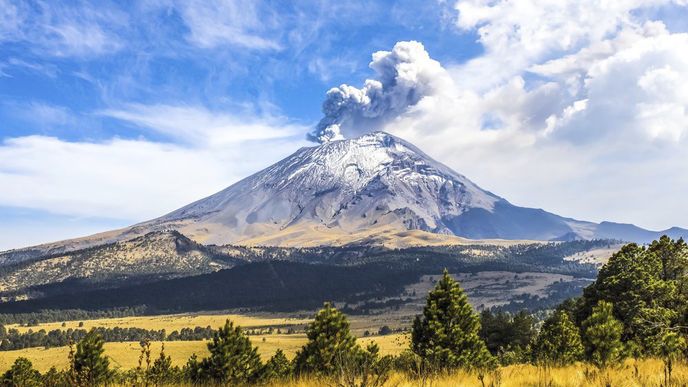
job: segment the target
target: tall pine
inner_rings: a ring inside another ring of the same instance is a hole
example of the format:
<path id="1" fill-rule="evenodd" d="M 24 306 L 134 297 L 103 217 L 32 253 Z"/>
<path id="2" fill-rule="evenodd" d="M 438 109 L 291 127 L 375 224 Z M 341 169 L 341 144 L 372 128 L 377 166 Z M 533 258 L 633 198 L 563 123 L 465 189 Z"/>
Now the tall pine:
<path id="1" fill-rule="evenodd" d="M 295 368 L 298 373 L 310 373 L 333 374 L 336 370 L 338 363 L 355 355 L 360 349 L 357 345 L 355 339 L 351 334 L 346 316 L 329 303 L 325 303 L 322 309 L 318 311 L 313 322 L 309 324 L 306 332 L 308 341 L 301 350 L 297 352 L 295 360 Z"/>
<path id="2" fill-rule="evenodd" d="M 539 364 L 547 366 L 562 366 L 570 364 L 581 359 L 584 350 L 578 327 L 572 322 L 568 314 L 562 310 L 557 310 L 553 315 L 546 319 L 536 340 L 532 348 L 534 360 Z"/>
<path id="3" fill-rule="evenodd" d="M 201 362 L 201 368 L 202 378 L 210 380 L 215 383 L 236 385 L 249 383 L 258 379 L 262 366 L 257 350 L 243 333 L 240 327 L 235 327 L 230 320 L 226 320 L 225 325 L 217 330 L 208 346 L 210 356 Z"/>
<path id="4" fill-rule="evenodd" d="M 426 305 L 421 316 L 417 316 L 413 324 L 411 349 L 416 354 L 432 368 L 440 370 L 460 368 L 480 368 L 493 365 L 494 360 L 488 351 L 484 342 L 479 336 L 481 327 L 479 317 L 473 310 L 466 295 L 457 282 L 445 270 L 442 278 L 428 296 Z"/>
<path id="5" fill-rule="evenodd" d="M 76 378 L 76 384 L 87 386 L 94 386 L 106 384 L 111 377 L 111 373 L 109 369 L 109 359 L 104 354 L 104 339 L 95 330 L 91 330 L 76 346 L 76 352 L 73 356 L 73 363 L 72 367 Z"/>
<path id="6" fill-rule="evenodd" d="M 621 338 L 623 331 L 623 325 L 613 316 L 613 304 L 602 300 L 598 305 L 593 308 L 591 316 L 583 322 L 582 329 L 584 333 L 583 337 L 588 357 L 592 363 L 601 368 L 605 368 L 621 361 L 624 353 Z"/>

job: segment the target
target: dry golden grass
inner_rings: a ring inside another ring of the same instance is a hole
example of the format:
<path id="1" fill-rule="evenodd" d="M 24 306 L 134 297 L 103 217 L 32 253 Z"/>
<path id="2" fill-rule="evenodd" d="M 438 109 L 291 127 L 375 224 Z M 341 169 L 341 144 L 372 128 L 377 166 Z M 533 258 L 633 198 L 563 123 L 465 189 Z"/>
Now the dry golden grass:
<path id="1" fill-rule="evenodd" d="M 623 365 L 605 372 L 601 372 L 590 366 L 579 364 L 572 366 L 552 369 L 546 372 L 531 365 L 517 365 L 500 368 L 497 372 L 485 376 L 484 386 L 507 387 L 537 387 L 541 386 L 556 387 L 581 387 L 585 386 L 596 387 L 616 386 L 623 387 L 655 387 L 665 386 L 662 361 L 656 360 L 644 360 L 637 363 L 637 373 L 635 361 L 628 361 Z M 459 372 L 422 380 L 410 379 L 406 374 L 396 372 L 392 375 L 386 385 L 397 387 L 425 386 L 438 387 L 479 387 L 483 386 L 475 373 Z M 332 380 L 309 378 L 273 384 L 275 386 L 298 387 L 310 387 L 336 385 Z M 679 364 L 674 369 L 669 386 L 686 386 L 688 382 L 688 364 Z"/>
<path id="2" fill-rule="evenodd" d="M 54 366 L 59 369 L 66 367 L 67 363 L 68 347 L 46 348 L 33 348 L 11 351 L 0 351 L 0 370 L 7 370 L 17 357 L 27 357 L 39 371 L 43 372 Z M 304 334 L 282 335 L 270 335 L 250 336 L 251 341 L 258 347 L 259 354 L 264 361 L 273 355 L 277 349 L 282 349 L 289 358 L 293 357 L 297 351 L 306 343 L 307 339 Z M 105 354 L 110 358 L 112 366 L 124 369 L 130 369 L 137 366 L 140 352 L 139 342 L 125 342 L 121 343 L 105 343 Z M 190 356 L 195 353 L 200 357 L 207 357 L 207 341 L 171 341 L 165 343 L 165 351 L 172 359 L 174 365 L 183 366 Z M 398 354 L 408 346 L 406 337 L 399 335 L 370 337 L 359 339 L 360 344 L 364 346 L 373 340 L 380 346 L 381 354 Z M 159 353 L 161 346 L 160 341 L 151 343 L 152 355 L 155 359 Z"/>
<path id="3" fill-rule="evenodd" d="M 249 316 L 234 314 L 175 314 L 169 315 L 130 317 L 104 319 L 84 320 L 82 329 L 89 329 L 95 327 L 115 328 L 113 327 L 128 328 L 132 327 L 157 330 L 164 329 L 169 333 L 185 327 L 192 328 L 199 326 L 204 327 L 210 326 L 216 328 L 223 325 L 228 319 L 245 329 L 273 326 L 305 324 L 311 321 L 310 319 L 299 319 L 269 315 L 263 316 L 257 315 Z M 23 327 L 16 324 L 6 325 L 8 329 L 13 328 L 21 332 L 25 332 L 29 330 L 37 331 L 41 329 L 48 331 L 58 329 L 78 329 L 80 321 L 67 321 L 63 327 L 62 322 L 46 323 L 30 327 Z"/>
<path id="4" fill-rule="evenodd" d="M 637 387 L 664 386 L 663 362 L 656 360 L 644 360 L 637 362 L 629 360 L 625 364 L 605 372 L 600 372 L 590 365 L 578 364 L 567 367 L 544 370 L 531 365 L 518 365 L 501 367 L 498 371 L 485 375 L 485 386 L 522 387 L 549 386 L 553 387 L 608 386 Z M 21 356 L 29 358 L 38 370 L 44 372 L 53 366 L 62 369 L 66 367 L 68 347 L 46 349 L 36 348 L 14 351 L 0 352 L 0 370 L 7 369 L 17 357 Z M 424 381 L 409 378 L 405 373 L 394 372 L 386 385 L 399 387 L 414 386 L 451 387 L 455 386 L 476 387 L 482 386 L 476 373 L 459 372 L 430 378 Z M 291 358 L 306 341 L 305 335 L 266 335 L 250 337 L 258 348 L 262 359 L 267 360 L 279 347 Z M 139 343 L 105 343 L 106 354 L 111 358 L 111 366 L 122 369 L 130 369 L 137 366 L 140 350 Z M 183 342 L 165 342 L 166 353 L 172 357 L 173 364 L 182 366 L 194 352 L 200 357 L 207 356 L 206 341 Z M 400 335 L 387 336 L 358 339 L 363 346 L 371 340 L 377 342 L 383 354 L 396 354 L 408 346 L 407 339 Z M 274 385 L 294 387 L 310 387 L 334 385 L 332 380 L 309 378 L 283 382 Z M 671 386 L 684 386 L 688 384 L 688 364 L 678 364 L 674 367 Z M 152 356 L 156 357 L 160 349 L 160 341 L 151 344 Z"/>

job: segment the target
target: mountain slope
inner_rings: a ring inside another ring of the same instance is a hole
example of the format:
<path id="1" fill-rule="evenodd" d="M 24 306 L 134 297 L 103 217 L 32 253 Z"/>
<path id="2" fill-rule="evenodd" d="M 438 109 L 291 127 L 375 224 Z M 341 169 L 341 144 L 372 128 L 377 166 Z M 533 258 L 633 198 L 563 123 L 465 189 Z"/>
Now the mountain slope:
<path id="1" fill-rule="evenodd" d="M 465 177 L 433 159 L 408 142 L 378 131 L 355 139 L 328 142 L 319 146 L 303 148 L 281 161 L 215 194 L 188 205 L 159 218 L 123 229 L 84 238 L 13 251 L 0 254 L 0 264 L 34 259 L 47 254 L 58 254 L 88 247 L 132 239 L 154 231 L 177 230 L 198 243 L 211 244 L 276 245 L 289 246 L 341 245 L 351 243 L 366 243 L 391 245 L 456 244 L 471 243 L 465 239 L 540 240 L 567 240 L 601 238 L 618 239 L 646 243 L 665 233 L 645 230 L 632 225 L 623 225 L 606 222 L 599 224 L 561 217 L 543 210 L 514 206 L 505 199 L 482 189 Z M 675 237 L 688 236 L 688 230 L 675 228 L 665 231 Z"/>
<path id="2" fill-rule="evenodd" d="M 581 239 L 602 238 L 646 242 L 655 239 L 663 233 L 636 228 L 639 233 L 611 227 L 609 222 L 599 224 L 561 217 L 543 210 L 514 206 L 505 199 L 479 187 L 464 176 L 436 161 L 408 142 L 388 134 L 377 132 L 354 139 L 330 142 L 317 147 L 304 148 L 283 160 L 207 198 L 198 201 L 155 220 L 136 225 L 146 230 L 177 229 L 195 240 L 207 243 L 269 244 L 288 245 L 296 238 L 298 245 L 340 243 L 366 240 L 360 235 L 377 236 L 394 229 L 399 234 L 409 230 L 475 239 L 538 240 Z M 687 230 L 673 229 L 673 236 L 688 235 Z M 461 243 L 447 236 L 444 243 Z"/>
<path id="3" fill-rule="evenodd" d="M 175 231 L 150 233 L 130 240 L 112 243 L 73 252 L 53 254 L 34 259 L 27 259 L 21 262 L 0 267 L 0 293 L 6 297 L 26 287 L 60 282 L 70 280 L 81 280 L 96 284 L 120 283 L 124 281 L 135 282 L 139 280 L 165 279 L 213 272 L 232 267 L 239 261 L 231 256 L 231 252 L 223 252 L 197 243 Z"/>
<path id="4" fill-rule="evenodd" d="M 473 239 L 508 239 L 549 240 L 573 232 L 582 237 L 592 237 L 596 224 L 563 218 L 543 211 L 512 206 L 508 201 L 480 188 L 465 177 L 429 157 L 413 145 L 388 134 L 378 132 L 355 139 L 331 142 L 317 147 L 303 148 L 287 158 L 207 198 L 198 201 L 162 217 L 136 226 L 148 230 L 174 228 L 196 240 L 206 243 L 242 243 L 305 228 L 314 230 L 313 235 L 332 233 L 338 240 L 343 235 L 354 235 L 363 232 L 374 236 L 379 229 L 416 230 L 445 235 L 456 235 Z"/>

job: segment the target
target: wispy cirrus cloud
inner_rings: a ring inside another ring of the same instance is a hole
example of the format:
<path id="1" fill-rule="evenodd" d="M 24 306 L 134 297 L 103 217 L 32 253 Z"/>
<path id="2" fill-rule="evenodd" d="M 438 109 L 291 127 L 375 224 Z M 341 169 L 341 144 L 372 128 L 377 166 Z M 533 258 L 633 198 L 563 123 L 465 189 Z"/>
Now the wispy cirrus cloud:
<path id="1" fill-rule="evenodd" d="M 279 42 L 279 23 L 278 19 L 263 2 L 247 0 L 225 1 L 221 0 L 195 1 L 182 1 L 174 3 L 174 7 L 178 10 L 189 30 L 187 38 L 191 43 L 203 48 L 212 48 L 224 45 L 236 46 L 252 50 L 278 50 L 282 48 Z"/>
<path id="2" fill-rule="evenodd" d="M 114 53 L 125 45 L 116 31 L 126 28 L 127 20 L 126 14 L 116 9 L 103 4 L 96 8 L 87 4 L 71 5 L 58 5 L 39 2 L 29 2 L 25 1 L 13 2 L 3 0 L 0 4 L 0 26 L 0 42 L 20 42 L 27 43 L 32 50 L 38 53 L 58 57 L 88 57 Z"/>
<path id="3" fill-rule="evenodd" d="M 127 104 L 119 108 L 108 109 L 97 112 L 97 114 L 110 117 L 136 125 L 164 135 L 173 140 L 190 146 L 203 147 L 211 146 L 216 147 L 248 141 L 255 141 L 294 137 L 301 137 L 305 127 L 301 125 L 290 124 L 285 117 L 273 116 L 235 115 L 222 112 L 213 112 L 202 106 L 174 105 L 155 105 Z"/>

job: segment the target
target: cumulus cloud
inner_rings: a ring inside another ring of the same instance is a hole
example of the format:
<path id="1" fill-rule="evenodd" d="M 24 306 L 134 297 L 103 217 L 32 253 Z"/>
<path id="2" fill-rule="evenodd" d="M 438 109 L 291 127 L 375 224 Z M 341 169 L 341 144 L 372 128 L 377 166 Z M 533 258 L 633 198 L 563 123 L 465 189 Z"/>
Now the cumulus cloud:
<path id="1" fill-rule="evenodd" d="M 311 137 L 322 141 L 379 129 L 404 137 L 489 189 L 520 205 L 542 208 L 568 216 L 597 221 L 608 220 L 634 223 L 658 229 L 685 224 L 688 213 L 665 203 L 679 203 L 688 186 L 688 180 L 676 178 L 688 174 L 688 99 L 683 85 L 688 81 L 688 34 L 670 30 L 662 21 L 651 18 L 656 12 L 688 15 L 685 2 L 664 0 L 607 2 L 545 0 L 530 2 L 465 0 L 456 2 L 458 30 L 476 33 L 485 52 L 471 60 L 444 68 L 430 57 L 419 62 L 433 65 L 419 66 L 423 81 L 409 82 L 410 87 L 397 88 L 396 78 L 401 74 L 395 64 L 414 65 L 392 60 L 385 77 L 379 74 L 360 89 L 345 85 L 330 91 L 324 106 L 325 116 Z M 387 101 L 379 96 L 402 95 Z M 410 89 L 415 98 L 403 98 Z"/>
<path id="2" fill-rule="evenodd" d="M 345 84 L 328 91 L 322 107 L 324 115 L 308 138 L 313 141 L 324 142 L 341 139 L 347 136 L 353 136 L 379 128 L 388 120 L 397 116 L 416 104 L 426 96 L 435 94 L 448 79 L 448 75 L 438 62 L 431 58 L 421 43 L 415 41 L 397 42 L 391 51 L 379 51 L 373 54 L 369 67 L 376 73 L 376 79 L 367 79 L 361 89 Z"/>

